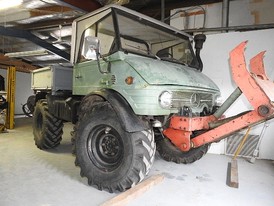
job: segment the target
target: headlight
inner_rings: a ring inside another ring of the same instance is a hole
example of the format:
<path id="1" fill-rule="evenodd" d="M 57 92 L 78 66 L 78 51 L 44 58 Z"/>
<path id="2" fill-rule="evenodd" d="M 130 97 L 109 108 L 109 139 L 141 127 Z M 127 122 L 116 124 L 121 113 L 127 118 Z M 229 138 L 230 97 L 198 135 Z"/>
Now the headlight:
<path id="1" fill-rule="evenodd" d="M 168 91 L 165 91 L 161 93 L 159 97 L 159 103 L 161 107 L 165 108 L 169 108 L 171 107 L 172 99 L 172 93 Z"/>
<path id="2" fill-rule="evenodd" d="M 221 106 L 222 105 L 224 101 L 222 97 L 223 96 L 218 95 L 215 99 L 215 106 Z"/>

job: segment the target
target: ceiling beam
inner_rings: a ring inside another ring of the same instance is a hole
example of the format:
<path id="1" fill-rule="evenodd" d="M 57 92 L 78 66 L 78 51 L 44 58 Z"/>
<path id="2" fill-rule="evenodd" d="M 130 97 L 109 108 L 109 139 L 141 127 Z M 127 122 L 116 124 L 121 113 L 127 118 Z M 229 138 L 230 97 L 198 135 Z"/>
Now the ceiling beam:
<path id="1" fill-rule="evenodd" d="M 70 54 L 69 54 L 66 52 L 61 50 L 49 43 L 41 39 L 34 35 L 30 32 L 29 31 L 21 30 L 13 28 L 0 26 L 0 35 L 26 39 L 27 40 L 49 51 L 54 54 L 55 54 L 68 61 L 70 60 Z"/>
<path id="2" fill-rule="evenodd" d="M 73 9 L 69 7 L 63 6 L 50 6 L 48 7 L 43 7 L 35 9 L 31 9 L 30 11 L 33 15 L 31 16 L 38 16 L 57 13 L 62 13 L 69 12 L 73 11 Z"/>
<path id="3" fill-rule="evenodd" d="M 90 12 L 95 10 L 103 6 L 98 2 L 94 0 L 86 0 L 82 1 L 76 0 L 55 0 L 58 4 L 69 7 L 73 9 L 78 10 L 84 12 Z"/>
<path id="4" fill-rule="evenodd" d="M 57 64 L 66 63 L 68 62 L 62 59 L 52 59 L 54 60 L 50 60 L 38 61 L 36 60 L 32 61 L 32 64 L 35 65 L 46 65 Z"/>
<path id="5" fill-rule="evenodd" d="M 25 30 L 46 30 L 50 29 L 50 30 L 54 28 L 59 28 L 59 25 L 66 26 L 70 26 L 75 18 L 72 18 L 68 19 L 59 19 L 46 21 L 34 23 L 26 24 L 20 24 L 16 27 Z"/>
<path id="6" fill-rule="evenodd" d="M 0 54 L 0 68 L 5 69 L 10 66 L 14 66 L 16 67 L 16 71 L 22 72 L 29 73 L 29 72 L 39 68 L 39 67 L 34 66 L 21 60 L 19 60 L 7 57 L 2 54 Z"/>
<path id="7" fill-rule="evenodd" d="M 72 8 L 61 6 L 51 6 L 49 7 L 45 7 L 36 9 L 24 10 L 13 13 L 7 14 L 9 15 L 0 16 L 0 23 L 14 22 L 19 21 L 25 20 L 31 18 L 43 16 L 48 15 L 54 15 L 61 14 L 65 15 L 74 11 Z"/>

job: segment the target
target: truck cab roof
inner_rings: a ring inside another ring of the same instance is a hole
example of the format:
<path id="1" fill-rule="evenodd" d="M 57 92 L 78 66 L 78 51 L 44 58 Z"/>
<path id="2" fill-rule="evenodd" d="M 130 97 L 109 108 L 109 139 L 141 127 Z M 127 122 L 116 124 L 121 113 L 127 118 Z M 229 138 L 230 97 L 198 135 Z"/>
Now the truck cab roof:
<path id="1" fill-rule="evenodd" d="M 71 63 L 75 64 L 80 54 L 79 48 L 81 47 L 83 33 L 94 24 L 99 21 L 111 15 L 112 15 L 113 19 L 112 25 L 109 26 L 114 27 L 115 32 L 119 33 L 119 28 L 117 29 L 118 24 L 117 21 L 117 14 L 119 14 L 130 19 L 135 19 L 142 22 L 150 27 L 157 28 L 160 32 L 160 30 L 173 35 L 177 35 L 185 38 L 189 40 L 193 39 L 191 35 L 177 29 L 164 23 L 149 17 L 134 11 L 118 5 L 108 5 L 110 6 L 103 7 L 95 11 L 74 20 L 72 27 Z M 128 25 L 124 24 L 122 25 L 126 27 Z M 163 35 L 162 33 L 158 35 Z"/>

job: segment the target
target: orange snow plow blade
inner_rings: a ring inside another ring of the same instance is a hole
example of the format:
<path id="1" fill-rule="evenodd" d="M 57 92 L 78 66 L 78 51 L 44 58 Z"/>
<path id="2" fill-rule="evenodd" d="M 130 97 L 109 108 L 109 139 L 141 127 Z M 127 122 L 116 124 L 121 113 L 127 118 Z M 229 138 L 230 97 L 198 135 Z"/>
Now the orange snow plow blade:
<path id="1" fill-rule="evenodd" d="M 196 148 L 205 144 L 218 141 L 233 133 L 250 126 L 256 125 L 274 117 L 274 83 L 270 81 L 265 72 L 263 61 L 263 57 L 265 52 L 261 52 L 250 60 L 250 73 L 247 69 L 245 60 L 244 51 L 247 42 L 242 42 L 230 52 L 230 64 L 233 78 L 238 87 L 234 92 L 213 115 L 204 117 L 190 117 L 174 116 L 171 118 L 170 125 L 164 132 L 165 136 L 169 138 L 181 151 L 188 151 L 192 148 Z M 244 112 L 235 116 L 224 119 L 219 119 L 223 114 L 236 100 L 242 93 L 244 94 L 254 109 L 253 110 Z M 205 130 L 205 132 L 192 138 L 193 132 L 199 130 Z"/>

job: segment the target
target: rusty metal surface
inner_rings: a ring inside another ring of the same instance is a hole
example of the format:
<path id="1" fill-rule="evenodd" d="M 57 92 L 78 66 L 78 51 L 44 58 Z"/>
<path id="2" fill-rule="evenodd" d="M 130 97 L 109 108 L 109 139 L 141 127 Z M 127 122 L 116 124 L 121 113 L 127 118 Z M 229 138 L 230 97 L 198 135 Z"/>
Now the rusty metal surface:
<path id="1" fill-rule="evenodd" d="M 264 68 L 263 58 L 265 53 L 265 51 L 263 51 L 258 54 L 250 60 L 250 70 L 253 75 L 253 77 L 259 86 L 260 86 L 271 101 L 272 103 L 274 100 L 274 91 L 273 89 L 274 85 L 272 81 L 268 78 Z"/>
<path id="2" fill-rule="evenodd" d="M 255 56 L 250 60 L 250 70 L 251 74 L 253 74 L 259 77 L 264 80 L 268 80 L 264 67 L 263 58 L 266 51 L 263 51 L 261 52 Z"/>

